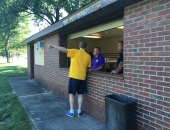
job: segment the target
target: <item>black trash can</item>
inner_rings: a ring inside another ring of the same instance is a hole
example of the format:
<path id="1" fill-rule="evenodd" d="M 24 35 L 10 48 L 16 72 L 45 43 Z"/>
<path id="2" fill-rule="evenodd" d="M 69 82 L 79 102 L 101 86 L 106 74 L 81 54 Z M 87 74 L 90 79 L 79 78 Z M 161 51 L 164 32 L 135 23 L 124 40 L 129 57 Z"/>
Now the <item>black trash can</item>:
<path id="1" fill-rule="evenodd" d="M 129 98 L 125 97 L 127 96 L 118 95 L 112 94 L 114 95 L 109 95 L 105 96 L 105 103 L 106 121 L 106 130 L 134 130 L 135 128 L 135 108 L 136 100 Z"/>

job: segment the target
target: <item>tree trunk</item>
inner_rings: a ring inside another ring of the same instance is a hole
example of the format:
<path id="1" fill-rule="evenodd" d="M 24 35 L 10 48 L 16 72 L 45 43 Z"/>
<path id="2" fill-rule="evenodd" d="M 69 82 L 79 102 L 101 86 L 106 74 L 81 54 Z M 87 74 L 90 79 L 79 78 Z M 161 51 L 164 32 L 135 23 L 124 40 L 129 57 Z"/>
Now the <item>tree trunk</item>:
<path id="1" fill-rule="evenodd" d="M 53 24 L 59 21 L 59 16 L 60 18 L 59 14 L 59 10 L 57 9 L 55 9 L 55 22 L 54 20 Z"/>
<path id="2" fill-rule="evenodd" d="M 9 34 L 6 39 L 5 49 L 6 55 L 7 63 L 10 63 L 10 56 L 9 52 L 7 48 L 9 41 Z"/>
<path id="3" fill-rule="evenodd" d="M 10 58 L 9 53 L 7 49 L 5 49 L 6 55 L 7 63 L 10 63 Z"/>

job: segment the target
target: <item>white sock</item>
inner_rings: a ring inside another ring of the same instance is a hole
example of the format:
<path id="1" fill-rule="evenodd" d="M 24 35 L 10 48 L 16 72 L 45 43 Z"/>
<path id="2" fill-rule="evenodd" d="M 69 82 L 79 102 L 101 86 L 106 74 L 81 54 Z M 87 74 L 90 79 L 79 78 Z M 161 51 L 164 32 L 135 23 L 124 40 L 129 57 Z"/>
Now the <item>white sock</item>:
<path id="1" fill-rule="evenodd" d="M 77 113 L 81 113 L 81 109 L 79 109 L 78 108 Z"/>
<path id="2" fill-rule="evenodd" d="M 74 115 L 74 109 L 70 109 L 70 113 L 73 113 Z"/>

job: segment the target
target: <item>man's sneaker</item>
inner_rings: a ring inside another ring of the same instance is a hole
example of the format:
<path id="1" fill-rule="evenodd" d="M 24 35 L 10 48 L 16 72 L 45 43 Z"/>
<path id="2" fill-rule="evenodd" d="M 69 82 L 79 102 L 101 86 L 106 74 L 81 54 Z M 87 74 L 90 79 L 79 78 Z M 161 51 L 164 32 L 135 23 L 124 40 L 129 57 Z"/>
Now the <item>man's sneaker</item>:
<path id="1" fill-rule="evenodd" d="M 74 117 L 74 113 L 70 113 L 70 111 L 69 109 L 66 113 L 66 115 L 70 117 Z"/>
<path id="2" fill-rule="evenodd" d="M 77 113 L 77 117 L 80 117 L 82 115 L 82 111 L 79 113 Z"/>

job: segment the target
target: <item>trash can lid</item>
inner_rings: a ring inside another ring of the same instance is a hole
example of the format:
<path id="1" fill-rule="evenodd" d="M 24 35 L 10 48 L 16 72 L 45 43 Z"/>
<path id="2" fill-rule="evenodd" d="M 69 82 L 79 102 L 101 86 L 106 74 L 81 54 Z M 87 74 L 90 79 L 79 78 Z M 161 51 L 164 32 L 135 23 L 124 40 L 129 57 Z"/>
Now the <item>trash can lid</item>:
<path id="1" fill-rule="evenodd" d="M 105 98 L 113 101 L 121 103 L 123 105 L 124 103 L 124 105 L 136 103 L 137 100 L 136 100 L 132 98 L 130 98 L 126 96 L 122 95 L 112 94 L 113 95 L 109 95 L 105 96 Z"/>

